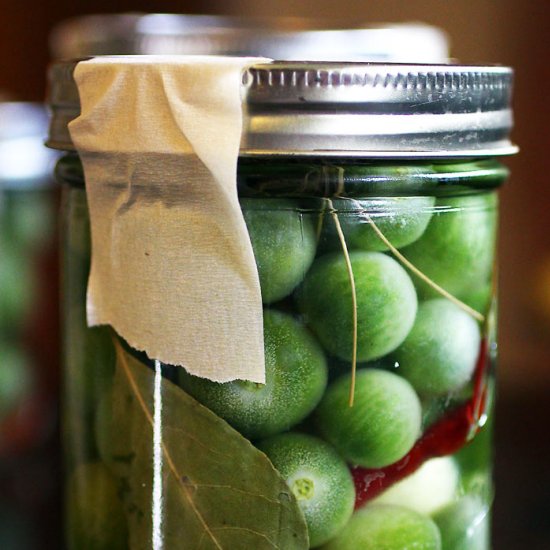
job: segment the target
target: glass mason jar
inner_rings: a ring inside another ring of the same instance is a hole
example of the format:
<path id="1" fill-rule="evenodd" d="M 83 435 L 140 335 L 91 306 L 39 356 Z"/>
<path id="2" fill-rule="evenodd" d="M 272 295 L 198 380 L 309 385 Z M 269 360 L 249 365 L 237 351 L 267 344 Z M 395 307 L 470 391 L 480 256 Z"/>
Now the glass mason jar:
<path id="1" fill-rule="evenodd" d="M 51 172 L 57 155 L 42 146 L 47 133 L 47 113 L 44 106 L 32 103 L 6 102 L 0 104 L 0 461 L 7 466 L 7 460 L 37 447 L 52 432 L 54 413 L 53 395 L 58 377 L 58 322 L 56 297 L 57 271 L 55 219 L 56 199 Z"/>
<path id="2" fill-rule="evenodd" d="M 449 57 L 449 47 L 447 35 L 439 28 L 420 23 L 402 23 L 371 25 L 359 24 L 353 27 L 334 28 L 335 22 L 295 17 L 253 17 L 211 16 L 172 14 L 145 14 L 125 13 L 81 16 L 67 19 L 55 27 L 50 36 L 50 49 L 54 59 L 71 59 L 102 55 L 141 54 L 179 54 L 240 55 L 257 54 L 276 59 L 310 60 L 445 63 Z"/>
<path id="3" fill-rule="evenodd" d="M 50 473 L 58 469 L 57 408 L 60 356 L 59 342 L 57 233 L 56 229 L 57 189 L 53 184 L 52 169 L 59 154 L 44 147 L 48 123 L 47 111 L 44 105 L 21 102 L 0 102 L 0 548 L 28 548 L 41 546 L 47 548 L 52 541 L 52 525 L 56 520 L 59 485 Z"/>
<path id="4" fill-rule="evenodd" d="M 487 67 L 306 64 L 282 62 L 250 68 L 244 82 L 247 106 L 237 178 L 239 198 L 255 256 L 262 293 L 267 384 L 237 381 L 222 384 L 188 374 L 183 368 L 163 364 L 130 347 L 111 328 L 86 326 L 86 288 L 90 262 L 90 233 L 83 168 L 60 122 L 72 119 L 60 97 L 69 95 L 71 66 L 54 68 L 52 145 L 68 150 L 56 168 L 63 186 L 63 276 L 65 352 L 65 425 L 67 538 L 69 548 L 257 548 L 353 550 L 359 548 L 488 549 L 493 489 L 491 479 L 491 433 L 494 392 L 497 190 L 508 172 L 496 158 L 516 151 L 509 141 L 511 70 Z"/>

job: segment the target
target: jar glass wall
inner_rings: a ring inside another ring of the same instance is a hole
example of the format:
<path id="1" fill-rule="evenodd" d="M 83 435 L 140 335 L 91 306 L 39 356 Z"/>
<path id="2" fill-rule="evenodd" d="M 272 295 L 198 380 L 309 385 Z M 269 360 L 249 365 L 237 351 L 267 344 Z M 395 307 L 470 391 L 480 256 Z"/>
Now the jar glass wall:
<path id="1" fill-rule="evenodd" d="M 496 160 L 376 161 L 329 158 L 241 158 L 238 173 L 239 196 L 257 264 L 263 300 L 266 385 L 238 381 L 222 384 L 191 376 L 182 369 L 151 360 L 127 344 L 108 327 L 86 327 L 86 288 L 90 262 L 90 233 L 83 176 L 77 154 L 69 154 L 58 163 L 57 176 L 63 183 L 63 272 L 65 351 L 64 433 L 67 471 L 67 540 L 70 548 L 153 548 L 156 541 L 170 548 L 321 548 L 345 550 L 375 542 L 373 547 L 489 548 L 489 519 L 493 492 L 491 480 L 491 435 L 495 349 L 495 248 L 497 217 L 496 189 L 508 175 Z"/>
<path id="2" fill-rule="evenodd" d="M 55 228 L 55 215 L 58 197 L 52 181 L 51 169 L 59 155 L 44 148 L 43 143 L 47 128 L 47 113 L 43 105 L 21 102 L 1 102 L 0 107 L 0 461 L 3 467 L 0 483 L 8 494 L 7 483 L 13 476 L 14 466 L 10 463 L 33 453 L 51 438 L 55 421 L 54 404 L 59 375 L 58 348 L 59 337 L 57 307 L 57 236 Z"/>
<path id="3" fill-rule="evenodd" d="M 22 102 L 0 102 L 0 547 L 30 547 L 40 542 L 45 547 L 58 534 L 51 528 L 58 518 L 59 485 L 62 479 L 51 475 L 59 470 L 57 398 L 59 394 L 60 354 L 58 274 L 58 246 L 56 226 L 56 214 L 59 204 L 58 188 L 53 185 L 52 169 L 59 154 L 44 148 L 48 117 L 44 105 Z"/>

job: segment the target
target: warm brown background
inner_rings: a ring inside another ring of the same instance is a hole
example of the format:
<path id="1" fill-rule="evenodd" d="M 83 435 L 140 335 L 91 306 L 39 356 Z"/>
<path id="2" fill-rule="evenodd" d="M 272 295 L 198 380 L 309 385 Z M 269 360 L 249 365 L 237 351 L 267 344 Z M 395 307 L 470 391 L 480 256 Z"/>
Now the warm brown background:
<path id="1" fill-rule="evenodd" d="M 41 100 L 45 93 L 45 71 L 48 60 L 47 34 L 56 22 L 72 15 L 123 11 L 209 13 L 244 15 L 298 15 L 346 19 L 354 22 L 421 21 L 445 28 L 450 36 L 452 55 L 466 63 L 500 63 L 513 66 L 516 71 L 515 105 L 516 127 L 513 138 L 522 148 L 521 155 L 506 161 L 512 170 L 512 179 L 502 192 L 501 248 L 500 366 L 501 398 L 499 405 L 497 478 L 498 496 L 496 509 L 494 549 L 535 550 L 549 548 L 550 470 L 546 467 L 550 438 L 545 427 L 550 411 L 548 393 L 550 385 L 550 183 L 547 176 L 550 160 L 550 62 L 550 3 L 546 0 L 368 0 L 203 0 L 176 1 L 32 0 L 0 0 L 0 92 L 19 100 Z"/>

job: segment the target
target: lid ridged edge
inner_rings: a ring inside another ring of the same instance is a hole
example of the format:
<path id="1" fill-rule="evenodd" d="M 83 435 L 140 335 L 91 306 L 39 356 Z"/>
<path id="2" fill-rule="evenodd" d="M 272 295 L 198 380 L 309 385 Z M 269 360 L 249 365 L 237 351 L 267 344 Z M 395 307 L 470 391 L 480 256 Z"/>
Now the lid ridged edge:
<path id="1" fill-rule="evenodd" d="M 374 158 L 481 157 L 513 154 L 518 149 L 508 140 L 512 124 L 511 99 L 513 72 L 510 68 L 497 66 L 483 67 L 472 66 L 359 63 L 276 62 L 254 66 L 243 74 L 243 92 L 245 107 L 241 156 L 320 155 Z M 54 64 L 50 71 L 50 104 L 53 112 L 48 143 L 49 147 L 73 150 L 66 124 L 79 115 L 78 94 L 73 77 L 76 61 Z"/>

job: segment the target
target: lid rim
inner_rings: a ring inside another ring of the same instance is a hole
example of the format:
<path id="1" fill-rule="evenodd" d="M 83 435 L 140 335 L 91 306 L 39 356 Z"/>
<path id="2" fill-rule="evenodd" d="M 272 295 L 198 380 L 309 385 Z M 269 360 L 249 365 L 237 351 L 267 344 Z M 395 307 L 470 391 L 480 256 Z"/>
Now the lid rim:
<path id="1" fill-rule="evenodd" d="M 297 62 L 293 61 L 256 64 L 243 73 L 243 138 L 241 144 L 241 156 L 311 156 L 320 154 L 338 156 L 362 156 L 366 158 L 403 158 L 504 156 L 518 152 L 508 138 L 513 124 L 511 106 L 513 72 L 511 68 L 497 65 L 485 66 L 367 63 Z M 66 125 L 79 115 L 79 99 L 73 74 L 77 61 L 56 63 L 51 70 L 50 104 L 53 112 L 48 143 L 50 147 L 74 151 Z"/>

